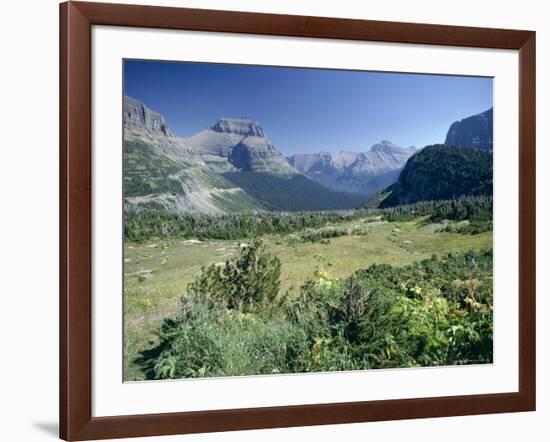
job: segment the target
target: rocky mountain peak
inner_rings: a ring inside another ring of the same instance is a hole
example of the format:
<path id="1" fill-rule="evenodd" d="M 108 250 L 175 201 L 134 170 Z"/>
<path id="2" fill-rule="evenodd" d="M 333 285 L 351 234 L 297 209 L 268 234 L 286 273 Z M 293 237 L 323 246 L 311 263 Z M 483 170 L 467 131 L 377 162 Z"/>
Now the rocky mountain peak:
<path id="1" fill-rule="evenodd" d="M 247 136 L 233 148 L 228 159 L 231 164 L 240 171 L 249 171 L 269 173 L 279 175 L 294 174 L 298 172 L 291 166 L 287 162 L 281 153 L 263 137 L 255 136 Z"/>
<path id="2" fill-rule="evenodd" d="M 229 133 L 244 136 L 252 136 L 264 138 L 266 137 L 262 128 L 258 123 L 246 118 L 221 118 L 217 123 L 210 127 L 212 131 L 220 133 Z"/>
<path id="3" fill-rule="evenodd" d="M 489 150 L 493 150 L 493 108 L 486 111 L 455 122 L 451 125 L 448 131 L 445 142 L 446 145 L 458 146 Z"/>
<path id="4" fill-rule="evenodd" d="M 128 96 L 124 96 L 123 113 L 124 127 L 129 129 L 140 130 L 148 132 L 152 135 L 156 135 L 172 137 L 174 136 L 164 118 L 162 115 L 148 108 L 142 103 L 134 98 Z"/>
<path id="5" fill-rule="evenodd" d="M 404 149 L 401 147 L 396 145 L 390 141 L 386 140 L 382 140 L 381 142 L 373 145 L 370 149 L 371 152 L 385 153 L 389 154 L 394 153 L 397 151 L 401 151 Z"/>
<path id="6" fill-rule="evenodd" d="M 371 194 L 395 182 L 400 171 L 407 161 L 417 150 L 413 147 L 405 148 L 398 146 L 387 140 L 384 140 L 372 146 L 367 152 L 353 152 L 342 150 L 337 153 L 322 152 L 305 154 L 296 154 L 287 158 L 288 162 L 299 171 L 320 184 L 335 190 L 367 194 Z"/>

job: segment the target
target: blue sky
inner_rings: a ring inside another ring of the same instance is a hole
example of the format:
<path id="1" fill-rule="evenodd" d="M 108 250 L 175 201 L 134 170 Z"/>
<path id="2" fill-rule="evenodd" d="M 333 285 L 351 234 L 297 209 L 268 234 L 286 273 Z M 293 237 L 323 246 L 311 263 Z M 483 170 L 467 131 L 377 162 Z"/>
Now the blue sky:
<path id="1" fill-rule="evenodd" d="M 381 140 L 389 140 L 401 146 L 422 146 L 443 142 L 450 124 L 457 120 L 482 112 L 490 108 L 493 102 L 493 87 L 491 78 L 407 74 L 315 69 L 125 60 L 125 94 L 134 97 L 164 116 L 175 134 L 182 136 L 189 136 L 213 124 L 221 117 L 247 117 L 259 122 L 272 143 L 285 154 L 325 151 L 334 152 L 342 150 L 363 151 Z"/>

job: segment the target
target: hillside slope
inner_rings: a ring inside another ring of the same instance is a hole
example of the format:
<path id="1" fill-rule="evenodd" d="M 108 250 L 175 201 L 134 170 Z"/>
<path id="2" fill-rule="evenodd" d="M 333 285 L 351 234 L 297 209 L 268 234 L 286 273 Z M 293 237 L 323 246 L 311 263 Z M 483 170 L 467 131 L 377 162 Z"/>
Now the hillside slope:
<path id="1" fill-rule="evenodd" d="M 251 212 L 267 210 L 282 211 L 349 209 L 364 204 L 366 196 L 349 193 L 336 192 L 313 181 L 296 170 L 267 138 L 260 124 L 245 118 L 222 118 L 214 125 L 188 138 L 177 137 L 173 134 L 163 116 L 132 97 L 126 97 L 124 104 L 124 179 L 125 211 L 151 210 L 172 213 L 203 213 L 214 214 Z"/>
<path id="2" fill-rule="evenodd" d="M 396 183 L 390 186 L 372 199 L 378 199 L 377 206 L 383 208 L 423 201 L 449 199 L 470 195 L 492 195 L 493 179 L 492 152 L 466 148 L 453 147 L 442 145 L 432 145 L 425 148 L 410 158 L 400 174 Z"/>
<path id="3" fill-rule="evenodd" d="M 217 173 L 206 166 L 200 155 L 180 138 L 174 136 L 162 115 L 153 111 L 137 100 L 125 96 L 124 107 L 124 185 L 125 211 L 157 210 L 175 213 L 189 212 L 206 213 L 216 213 L 239 212 L 266 209 L 261 204 L 240 188 L 232 184 Z"/>
<path id="4" fill-rule="evenodd" d="M 222 176 L 236 186 L 240 187 L 270 211 L 310 211 L 339 210 L 356 208 L 365 204 L 367 197 L 362 194 L 334 191 L 325 187 L 301 174 L 294 174 L 287 176 L 279 176 L 266 173 L 238 172 L 225 172 Z"/>

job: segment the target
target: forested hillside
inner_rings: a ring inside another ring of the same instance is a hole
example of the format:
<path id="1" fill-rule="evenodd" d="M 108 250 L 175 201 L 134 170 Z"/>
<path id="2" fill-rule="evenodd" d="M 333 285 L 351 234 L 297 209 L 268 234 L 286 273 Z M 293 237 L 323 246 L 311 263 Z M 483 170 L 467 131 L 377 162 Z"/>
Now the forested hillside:
<path id="1" fill-rule="evenodd" d="M 294 174 L 290 176 L 280 176 L 264 173 L 228 172 L 221 175 L 229 182 L 242 189 L 269 210 L 276 211 L 338 210 L 358 207 L 367 201 L 367 195 L 331 190 L 300 174 Z"/>
<path id="2" fill-rule="evenodd" d="M 426 147 L 421 151 L 410 158 L 401 173 L 396 183 L 389 187 L 376 197 L 380 201 L 377 206 L 381 208 L 413 203 L 421 201 L 454 199 L 463 196 L 491 196 L 493 184 L 492 152 L 483 151 L 469 148 L 463 148 L 441 145 L 433 145 Z"/>

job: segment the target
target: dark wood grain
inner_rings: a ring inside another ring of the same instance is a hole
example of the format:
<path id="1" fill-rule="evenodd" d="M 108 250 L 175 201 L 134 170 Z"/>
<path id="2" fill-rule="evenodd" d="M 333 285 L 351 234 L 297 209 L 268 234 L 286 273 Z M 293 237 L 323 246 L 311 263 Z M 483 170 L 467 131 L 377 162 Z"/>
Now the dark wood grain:
<path id="1" fill-rule="evenodd" d="M 536 40 L 534 32 L 519 50 L 519 154 L 519 312 L 519 391 L 534 410 L 536 405 L 536 249 Z"/>
<path id="2" fill-rule="evenodd" d="M 337 424 L 419 418 L 525 411 L 530 409 L 528 403 L 517 393 L 481 395 L 362 402 L 296 406 L 174 413 L 95 418 L 83 429 L 81 435 L 82 439 L 97 439 L 107 437 L 113 438 L 228 431 L 328 424 Z"/>
<path id="3" fill-rule="evenodd" d="M 61 5 L 61 33 L 64 41 L 61 45 L 61 68 L 60 107 L 62 115 L 60 132 L 61 148 L 60 177 L 61 207 L 61 223 L 60 298 L 61 341 L 60 345 L 61 385 L 60 406 L 61 410 L 60 435 L 69 440 L 76 440 L 82 429 L 90 420 L 91 414 L 91 245 L 91 58 L 90 22 L 72 3 Z"/>
<path id="4" fill-rule="evenodd" d="M 68 381 L 68 349 L 67 342 L 68 320 L 67 309 L 68 305 L 67 268 L 67 247 L 66 234 L 68 226 L 67 221 L 67 206 L 68 202 L 67 193 L 67 108 L 66 102 L 67 70 L 67 5 L 63 4 L 60 9 L 59 69 L 60 69 L 59 82 L 60 99 L 59 106 L 59 140 L 60 144 L 59 159 L 60 172 L 59 177 L 59 197 L 60 201 L 59 208 L 59 280 L 60 291 L 59 310 L 59 332 L 60 336 L 59 349 L 59 431 L 62 438 L 68 438 L 68 391 L 67 387 Z"/>
<path id="5" fill-rule="evenodd" d="M 536 401 L 535 342 L 535 124 L 535 32 L 525 31 L 280 15 L 113 4 L 69 2 L 60 6 L 60 435 L 64 440 L 79 440 L 315 425 L 525 411 L 535 410 Z M 92 344 L 91 191 L 91 26 L 105 25 L 285 36 L 508 49 L 519 51 L 519 174 L 520 178 L 519 261 L 519 391 L 497 394 L 327 404 L 107 417 L 92 417 Z"/>
<path id="6" fill-rule="evenodd" d="M 217 32 L 246 33 L 250 34 L 337 39 L 441 45 L 510 49 L 517 49 L 529 38 L 529 32 L 525 31 L 409 23 L 288 15 L 166 7 L 155 7 L 139 5 L 126 5 L 122 8 L 115 4 L 102 3 L 74 2 L 93 24 Z"/>

